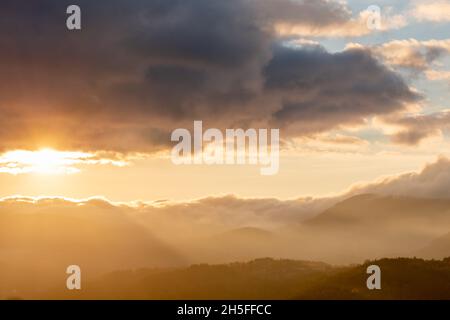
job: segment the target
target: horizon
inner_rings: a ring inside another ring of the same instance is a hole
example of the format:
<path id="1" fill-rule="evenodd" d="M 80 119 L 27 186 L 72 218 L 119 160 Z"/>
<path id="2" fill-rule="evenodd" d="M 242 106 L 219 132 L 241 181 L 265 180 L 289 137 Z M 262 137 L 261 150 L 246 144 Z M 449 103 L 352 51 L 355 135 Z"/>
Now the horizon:
<path id="1" fill-rule="evenodd" d="M 450 0 L 153 0 L 4 0 L 0 1 L 0 259 L 0 299 L 74 299 L 229 298 L 338 299 L 392 299 L 437 298 L 450 299 L 439 279 L 450 279 L 450 108 Z M 226 294 L 229 281 L 231 293 L 222 295 L 203 282 L 218 283 Z M 115 291 L 111 280 L 118 271 L 123 273 Z M 427 290 L 427 278 L 432 280 L 437 293 Z M 194 291 L 199 281 L 203 291 Z"/>

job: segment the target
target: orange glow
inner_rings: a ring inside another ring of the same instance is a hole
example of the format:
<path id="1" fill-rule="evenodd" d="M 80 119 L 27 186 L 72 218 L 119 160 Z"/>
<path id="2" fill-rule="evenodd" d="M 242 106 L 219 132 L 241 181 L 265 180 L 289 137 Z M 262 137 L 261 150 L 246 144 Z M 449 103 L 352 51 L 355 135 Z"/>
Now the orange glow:
<path id="1" fill-rule="evenodd" d="M 80 171 L 74 165 L 94 156 L 92 154 L 80 152 L 68 152 L 58 151 L 51 149 L 42 149 L 37 151 L 30 151 L 20 150 L 10 151 L 0 156 L 1 172 L 5 172 L 13 174 L 27 173 L 50 174 L 71 174 Z"/>

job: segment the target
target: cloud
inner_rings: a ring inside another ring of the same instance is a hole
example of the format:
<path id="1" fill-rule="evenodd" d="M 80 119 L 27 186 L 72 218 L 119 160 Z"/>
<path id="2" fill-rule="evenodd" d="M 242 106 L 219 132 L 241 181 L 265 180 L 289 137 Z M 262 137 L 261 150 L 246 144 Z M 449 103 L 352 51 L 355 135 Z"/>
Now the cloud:
<path id="1" fill-rule="evenodd" d="M 447 55 L 450 53 L 450 39 L 438 40 L 433 39 L 431 40 L 421 41 L 410 38 L 412 39 L 399 40 L 395 40 L 378 45 L 369 47 L 367 49 L 372 51 L 375 55 L 384 61 L 389 65 L 395 67 L 399 67 L 419 71 L 429 70 L 437 60 Z M 349 44 L 347 48 L 362 48 L 362 46 L 357 44 Z"/>
<path id="2" fill-rule="evenodd" d="M 448 202 L 435 200 L 449 198 L 450 176 L 450 159 L 441 158 L 420 171 L 385 177 L 369 183 L 361 183 L 334 197 L 285 200 L 267 198 L 247 199 L 229 195 L 184 202 L 159 201 L 144 203 L 140 202 L 114 203 L 101 198 L 73 199 L 58 197 L 31 197 L 17 196 L 0 199 L 0 233 L 2 237 L 0 257 L 6 278 L 21 277 L 25 274 L 58 274 L 70 264 L 77 263 L 90 274 L 97 274 L 125 268 L 176 266 L 196 263 L 233 261 L 264 256 L 331 260 L 339 262 L 366 258 L 374 253 L 373 248 L 380 248 L 379 254 L 396 253 L 388 244 L 393 241 L 402 248 L 402 252 L 408 252 L 419 235 L 420 245 L 442 231 L 449 232 L 446 225 L 437 226 L 433 216 L 446 216 L 441 208 L 448 208 Z M 325 220 L 331 221 L 331 227 L 309 229 L 307 220 L 321 213 L 325 213 Z M 412 197 L 416 200 L 390 198 L 377 200 L 377 196 L 361 197 L 342 202 L 357 195 L 368 193 L 380 195 Z M 369 215 L 361 214 L 360 203 L 374 205 L 365 199 L 374 199 L 375 209 L 371 210 Z M 261 238 L 244 231 L 254 228 L 269 236 Z M 415 206 L 410 204 L 423 204 L 419 210 L 408 217 L 408 211 Z M 428 212 L 429 203 L 433 214 L 429 217 L 422 213 Z M 380 214 L 387 219 L 377 219 L 380 213 L 377 209 L 384 210 Z M 429 198 L 434 200 L 423 201 L 419 198 Z M 353 228 L 349 238 L 349 228 Z"/>
<path id="3" fill-rule="evenodd" d="M 126 157 L 120 154 L 101 152 L 96 153 L 57 151 L 49 149 L 44 149 L 36 151 L 18 150 L 10 151 L 0 154 L 0 173 L 8 173 L 14 175 L 28 173 L 51 174 L 72 174 L 80 171 L 79 167 L 83 165 L 111 165 L 120 167 L 127 166 L 132 158 L 136 159 L 138 157 L 129 155 Z"/>
<path id="4" fill-rule="evenodd" d="M 64 22 L 68 1 L 41 0 L 32 2 L 7 0 L 0 3 L 0 38 L 2 69 L 0 76 L 0 151 L 49 147 L 61 150 L 80 150 L 93 153 L 102 150 L 124 153 L 133 152 L 151 153 L 166 150 L 170 145 L 170 131 L 180 127 L 190 128 L 194 120 L 202 119 L 208 127 L 259 127 L 278 126 L 290 136 L 307 135 L 361 122 L 365 117 L 397 111 L 421 98 L 407 86 L 399 75 L 383 66 L 366 49 L 355 49 L 333 54 L 317 46 L 287 47 L 274 28 L 277 23 L 302 23 L 316 28 L 320 25 L 335 26 L 346 22 L 349 16 L 346 8 L 338 3 L 327 1 L 253 1 L 235 0 L 223 1 L 195 0 L 119 1 L 78 1 L 82 11 L 82 31 L 67 31 Z"/>
<path id="5" fill-rule="evenodd" d="M 380 195 L 403 196 L 422 198 L 450 198 L 448 191 L 450 184 L 450 159 L 441 156 L 435 162 L 428 164 L 420 171 L 382 177 L 371 182 L 358 183 L 332 197 L 306 197 L 288 200 L 282 200 L 274 198 L 241 198 L 234 195 L 212 196 L 190 201 L 175 202 L 166 200 L 160 200 L 144 202 L 113 202 L 103 198 L 96 197 L 85 199 L 72 199 L 60 197 L 37 197 L 11 196 L 0 199 L 0 213 L 9 212 L 27 213 L 40 212 L 46 208 L 62 212 L 84 210 L 108 214 L 107 212 L 124 214 L 135 221 L 139 221 L 151 229 L 154 234 L 165 238 L 164 233 L 171 228 L 170 237 L 185 237 L 215 234 L 236 228 L 247 227 L 256 227 L 269 230 L 276 230 L 285 226 L 298 224 L 312 217 L 339 202 L 356 195 L 371 193 Z"/>
<path id="6" fill-rule="evenodd" d="M 428 70 L 425 72 L 426 74 L 427 79 L 432 80 L 450 80 L 450 71 L 444 71 L 432 70 Z"/>
<path id="7" fill-rule="evenodd" d="M 165 200 L 148 201 L 116 202 L 110 201 L 102 197 L 93 197 L 85 199 L 74 199 L 62 197 L 40 197 L 12 196 L 0 198 L 0 213 L 4 210 L 15 211 L 19 213 L 38 212 L 42 209 L 49 208 L 53 210 L 60 208 L 62 212 L 85 208 L 87 211 L 99 208 L 101 212 L 121 213 L 134 220 L 141 220 L 157 234 L 166 232 L 166 228 L 172 228 L 171 236 L 185 236 L 189 234 L 193 235 L 201 231 L 211 235 L 229 230 L 246 226 L 251 226 L 271 230 L 275 230 L 287 224 L 294 223 L 299 223 L 311 217 L 317 212 L 325 209 L 336 200 L 329 198 L 319 198 L 306 197 L 289 200 L 282 200 L 274 198 L 243 198 L 232 195 L 224 195 L 222 196 L 212 196 L 189 201 L 178 202 Z"/>
<path id="8" fill-rule="evenodd" d="M 439 198 L 448 199 L 450 195 L 448 191 L 450 187 L 450 159 L 441 156 L 436 162 L 426 165 L 420 172 L 412 172 L 381 178 L 371 183 L 361 184 L 353 186 L 347 195 L 370 193 L 385 195 L 406 196 L 422 198 Z"/>
<path id="9" fill-rule="evenodd" d="M 369 117 L 379 114 L 384 115 L 406 109 L 408 105 L 418 103 L 421 97 L 410 89 L 399 75 L 390 71 L 375 59 L 368 50 L 356 48 L 332 54 L 317 46 L 301 49 L 280 46 L 275 49 L 274 56 L 265 70 L 267 91 L 281 97 L 281 108 L 273 114 L 273 122 L 297 134 L 309 134 L 327 130 L 341 126 L 348 126 L 361 124 Z"/>
<path id="10" fill-rule="evenodd" d="M 419 144 L 425 139 L 430 137 L 442 135 L 443 131 L 446 131 L 450 129 L 450 114 L 449 110 L 443 110 L 441 111 L 429 114 L 421 114 L 402 116 L 384 117 L 382 121 L 390 125 L 392 125 L 398 128 L 397 132 L 391 135 L 391 139 L 395 143 L 413 146 Z"/>
<path id="11" fill-rule="evenodd" d="M 403 40 L 395 40 L 379 45 L 365 47 L 361 45 L 352 43 L 347 46 L 347 50 L 354 49 L 363 49 L 371 51 L 373 55 L 384 61 L 387 65 L 396 70 L 405 70 L 410 71 L 415 75 L 421 75 L 432 81 L 447 80 L 450 76 L 448 71 L 435 69 L 441 63 L 439 61 L 450 54 L 450 39 L 421 41 L 414 39 L 407 39 Z M 389 134 L 393 143 L 413 146 L 417 145 L 427 138 L 438 136 L 449 129 L 448 124 L 450 120 L 449 115 L 447 110 L 442 110 L 438 112 L 427 114 L 412 114 L 409 112 L 420 110 L 417 107 L 416 110 L 412 109 L 397 113 L 383 115 L 377 119 L 389 127 Z"/>
<path id="12" fill-rule="evenodd" d="M 416 1 L 414 4 L 410 14 L 415 18 L 420 21 L 445 22 L 450 22 L 450 17 L 448 13 L 450 12 L 450 2 L 447 0 L 438 0 L 436 1 Z"/>
<path id="13" fill-rule="evenodd" d="M 162 204 L 152 204 L 139 207 L 140 217 L 174 228 L 185 234 L 190 233 L 194 234 L 200 232 L 201 226 L 208 226 L 207 234 L 214 234 L 237 228 L 248 226 L 256 227 L 271 230 L 275 230 L 289 223 L 299 223 L 311 217 L 316 212 L 324 209 L 328 206 L 330 199 L 326 198 L 321 199 L 307 198 L 302 198 L 290 200 L 281 200 L 274 198 L 242 198 L 232 195 L 209 197 L 187 202 L 169 202 Z M 191 232 L 186 229 L 186 225 L 191 225 Z M 192 226 L 198 225 L 198 228 Z"/>
<path id="14" fill-rule="evenodd" d="M 368 144 L 367 143 L 367 141 L 357 137 L 353 136 L 349 136 L 338 134 L 328 137 L 324 137 L 321 141 L 328 143 L 342 145 L 359 145 L 359 146 Z"/>
<path id="15" fill-rule="evenodd" d="M 370 34 L 376 32 L 381 32 L 395 29 L 399 29 L 407 25 L 407 21 L 406 16 L 399 14 L 391 14 L 391 7 L 387 7 L 385 11 L 380 13 L 379 28 L 368 27 L 368 23 L 374 18 L 373 13 L 368 9 L 359 12 L 356 16 L 352 16 L 350 9 L 341 3 L 328 1 L 318 1 L 323 6 L 328 6 L 332 8 L 330 4 L 333 3 L 334 7 L 333 13 L 336 19 L 319 24 L 320 20 L 316 23 L 311 23 L 309 20 L 317 15 L 311 14 L 305 10 L 305 15 L 309 14 L 309 18 L 301 19 L 285 19 L 275 23 L 275 28 L 278 34 L 285 36 L 299 36 L 322 37 L 358 37 Z M 293 10 L 290 15 L 297 11 Z M 313 6 L 318 9 L 318 6 Z"/>

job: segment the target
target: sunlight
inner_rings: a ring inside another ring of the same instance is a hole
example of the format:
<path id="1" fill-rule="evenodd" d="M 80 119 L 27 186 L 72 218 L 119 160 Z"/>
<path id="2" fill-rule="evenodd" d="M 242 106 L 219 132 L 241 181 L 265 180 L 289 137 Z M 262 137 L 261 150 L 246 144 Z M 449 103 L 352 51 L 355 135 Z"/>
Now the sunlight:
<path id="1" fill-rule="evenodd" d="M 73 165 L 75 165 L 93 157 L 93 155 L 88 153 L 78 152 L 57 151 L 55 150 L 46 148 L 41 150 L 33 151 L 17 150 L 4 153 L 0 158 L 0 172 L 5 172 L 13 174 L 29 173 L 48 174 L 72 174 L 81 171 Z"/>

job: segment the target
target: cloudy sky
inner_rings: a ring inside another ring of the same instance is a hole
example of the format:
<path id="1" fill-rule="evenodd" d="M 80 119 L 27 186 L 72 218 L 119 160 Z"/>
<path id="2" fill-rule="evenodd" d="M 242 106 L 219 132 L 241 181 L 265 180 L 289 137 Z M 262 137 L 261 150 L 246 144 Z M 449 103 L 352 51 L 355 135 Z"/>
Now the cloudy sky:
<path id="1" fill-rule="evenodd" d="M 431 177 L 438 197 L 444 183 L 428 172 L 450 173 L 445 157 L 450 155 L 449 131 L 450 123 L 450 0 L 419 1 L 241 0 L 98 0 L 94 1 L 4 0 L 0 4 L 0 196 L 60 196 L 80 199 L 99 195 L 114 201 L 186 200 L 229 194 L 244 197 L 289 199 L 306 196 L 323 197 L 353 190 L 378 190 L 382 176 L 392 176 L 380 184 L 395 190 L 406 189 L 429 196 L 434 195 L 419 189 L 416 177 Z M 262 177 L 258 166 L 176 166 L 170 161 L 171 133 L 176 128 L 192 128 L 193 120 L 202 120 L 205 128 L 279 128 L 282 143 L 279 174 Z M 82 13 L 82 30 L 70 31 L 66 28 L 66 7 L 76 2 Z M 377 28 L 373 28 L 370 6 L 380 7 L 381 20 Z M 404 173 L 418 170 L 434 162 L 418 175 Z"/>

